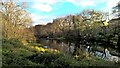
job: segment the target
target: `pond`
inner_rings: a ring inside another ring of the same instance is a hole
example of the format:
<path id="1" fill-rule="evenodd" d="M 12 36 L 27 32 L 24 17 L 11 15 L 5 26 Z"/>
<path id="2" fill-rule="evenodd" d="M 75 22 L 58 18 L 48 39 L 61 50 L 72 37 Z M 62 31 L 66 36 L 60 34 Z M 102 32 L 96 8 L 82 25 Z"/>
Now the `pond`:
<path id="1" fill-rule="evenodd" d="M 44 45 L 45 48 L 54 49 L 56 49 L 60 51 L 65 54 L 73 55 L 74 52 L 76 47 L 75 48 L 75 43 L 66 42 L 62 41 L 54 40 L 40 39 L 39 43 L 40 42 L 43 46 Z M 99 49 L 104 50 L 104 48 L 99 46 L 91 46 L 81 45 L 80 43 L 80 48 L 78 48 L 82 51 L 86 52 L 91 55 L 93 55 L 97 57 L 101 58 L 105 60 L 118 62 L 120 59 L 120 57 L 110 54 L 110 51 L 107 49 L 106 48 L 104 53 L 104 51 L 100 51 Z"/>

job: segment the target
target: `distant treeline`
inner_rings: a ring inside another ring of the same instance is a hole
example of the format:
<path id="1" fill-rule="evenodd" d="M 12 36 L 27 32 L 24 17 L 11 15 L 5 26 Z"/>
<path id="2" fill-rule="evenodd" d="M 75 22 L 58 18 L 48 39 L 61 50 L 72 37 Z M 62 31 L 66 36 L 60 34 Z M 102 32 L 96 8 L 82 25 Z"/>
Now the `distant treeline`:
<path id="1" fill-rule="evenodd" d="M 83 44 L 87 42 L 90 44 L 91 42 L 92 44 L 96 43 L 100 45 L 105 45 L 106 47 L 110 46 L 110 47 L 114 48 L 119 45 L 119 40 L 120 26 L 119 21 L 120 23 L 120 19 L 119 17 L 111 19 L 110 21 L 107 13 L 99 12 L 101 11 L 89 10 L 84 10 L 84 11 L 77 15 L 69 15 L 65 17 L 54 19 L 53 22 L 49 23 L 46 25 L 36 25 L 34 28 L 34 34 L 36 38 L 36 39 L 38 42 L 40 38 L 57 38 L 66 39 L 66 40 L 79 43 L 80 41 L 81 45 L 83 42 Z"/>

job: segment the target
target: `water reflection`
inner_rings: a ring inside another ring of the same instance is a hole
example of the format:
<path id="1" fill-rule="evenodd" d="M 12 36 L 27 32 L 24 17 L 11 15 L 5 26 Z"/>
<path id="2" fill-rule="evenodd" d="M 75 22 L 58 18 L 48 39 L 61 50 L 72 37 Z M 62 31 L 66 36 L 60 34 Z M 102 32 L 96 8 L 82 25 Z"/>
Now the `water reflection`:
<path id="1" fill-rule="evenodd" d="M 98 48 L 98 46 L 96 47 L 97 46 L 92 46 L 80 45 L 79 43 L 79 47 L 76 47 L 74 43 L 70 43 L 70 42 L 67 43 L 62 41 L 50 40 L 41 39 L 40 42 L 42 44 L 46 47 L 44 48 L 50 48 L 59 50 L 65 54 L 70 54 L 71 55 L 76 52 L 80 50 L 82 52 L 83 51 L 88 53 L 88 54 L 96 56 L 106 60 L 113 61 L 117 62 L 119 58 L 120 57 L 116 56 L 111 55 L 108 49 L 105 50 L 105 52 L 103 52 L 95 50 L 95 48 Z"/>
<path id="2" fill-rule="evenodd" d="M 74 51 L 74 46 L 71 45 L 69 48 L 69 51 L 72 55 Z"/>

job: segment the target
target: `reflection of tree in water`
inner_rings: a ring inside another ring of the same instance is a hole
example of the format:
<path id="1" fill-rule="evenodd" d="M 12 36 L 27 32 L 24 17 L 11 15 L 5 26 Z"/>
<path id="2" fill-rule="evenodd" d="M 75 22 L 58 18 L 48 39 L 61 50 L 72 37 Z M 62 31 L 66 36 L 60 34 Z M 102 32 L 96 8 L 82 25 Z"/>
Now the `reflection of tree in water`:
<path id="1" fill-rule="evenodd" d="M 79 55 L 79 50 L 80 50 L 76 45 L 74 49 L 73 55 Z"/>
<path id="2" fill-rule="evenodd" d="M 80 42 L 82 38 L 80 34 L 79 35 L 79 31 L 78 33 L 75 39 L 76 39 L 75 43 L 75 47 L 74 50 L 73 55 L 79 55 L 81 50 L 80 49 Z"/>

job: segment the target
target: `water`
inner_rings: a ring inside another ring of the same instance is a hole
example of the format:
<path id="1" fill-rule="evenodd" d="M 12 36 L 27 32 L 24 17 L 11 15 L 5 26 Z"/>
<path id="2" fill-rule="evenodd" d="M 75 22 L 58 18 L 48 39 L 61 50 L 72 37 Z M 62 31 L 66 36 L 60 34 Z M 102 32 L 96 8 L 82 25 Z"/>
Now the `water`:
<path id="1" fill-rule="evenodd" d="M 62 42 L 64 41 L 50 40 L 42 39 L 41 38 L 40 43 L 44 45 L 45 48 L 49 48 L 56 49 L 64 53 L 64 54 L 68 54 L 72 55 L 75 49 L 75 44 L 73 43 L 69 44 L 71 43 Z M 108 49 L 105 53 L 104 53 L 97 50 L 94 50 L 94 48 L 102 48 L 100 49 L 104 48 L 99 46 L 100 47 L 96 46 L 98 47 L 94 46 L 92 46 L 80 45 L 80 48 L 81 50 L 86 52 L 97 57 L 101 58 L 105 60 L 118 62 L 118 61 L 120 58 L 120 57 L 111 55 L 109 51 Z"/>

